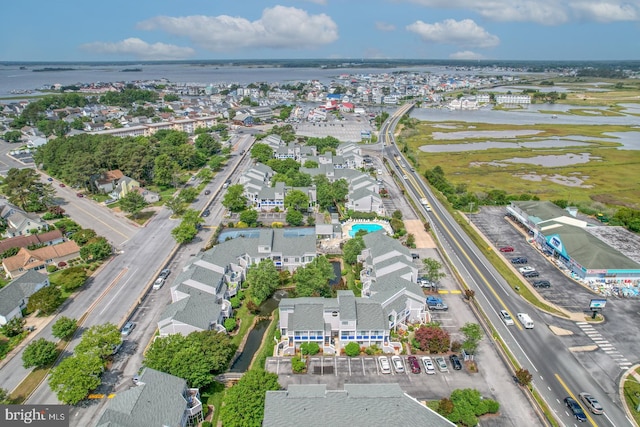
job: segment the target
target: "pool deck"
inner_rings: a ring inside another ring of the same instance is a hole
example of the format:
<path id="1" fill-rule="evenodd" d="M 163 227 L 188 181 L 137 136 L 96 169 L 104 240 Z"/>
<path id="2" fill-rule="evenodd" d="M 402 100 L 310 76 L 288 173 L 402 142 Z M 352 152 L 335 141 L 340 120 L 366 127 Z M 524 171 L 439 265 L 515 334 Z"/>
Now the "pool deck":
<path id="1" fill-rule="evenodd" d="M 342 233 L 345 238 L 351 238 L 350 234 L 349 234 L 353 226 L 361 224 L 374 224 L 382 226 L 382 227 L 389 236 L 393 236 L 393 231 L 390 226 L 388 221 L 378 220 L 347 220 L 342 226 Z"/>

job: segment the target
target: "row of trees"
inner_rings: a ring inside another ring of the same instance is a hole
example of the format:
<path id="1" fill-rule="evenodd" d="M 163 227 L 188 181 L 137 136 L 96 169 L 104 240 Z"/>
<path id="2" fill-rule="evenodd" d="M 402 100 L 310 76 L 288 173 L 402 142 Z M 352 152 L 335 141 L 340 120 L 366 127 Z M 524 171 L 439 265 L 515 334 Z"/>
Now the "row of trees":
<path id="1" fill-rule="evenodd" d="M 415 330 L 412 342 L 413 347 L 433 354 L 444 353 L 448 352 L 452 346 L 449 333 L 443 329 L 437 324 L 430 324 L 426 325 L 422 325 Z M 482 337 L 482 333 L 480 325 L 467 322 L 460 330 L 464 337 L 464 341 L 461 344 L 461 348 L 468 354 L 474 354 Z"/>
<path id="2" fill-rule="evenodd" d="M 63 359 L 58 366 L 52 369 L 49 378 L 49 385 L 61 403 L 75 405 L 86 397 L 89 392 L 96 389 L 101 383 L 101 375 L 105 368 L 108 360 L 121 343 L 121 335 L 116 325 L 108 323 L 101 325 L 95 325 L 84 332 L 80 343 L 76 346 L 74 355 Z"/>

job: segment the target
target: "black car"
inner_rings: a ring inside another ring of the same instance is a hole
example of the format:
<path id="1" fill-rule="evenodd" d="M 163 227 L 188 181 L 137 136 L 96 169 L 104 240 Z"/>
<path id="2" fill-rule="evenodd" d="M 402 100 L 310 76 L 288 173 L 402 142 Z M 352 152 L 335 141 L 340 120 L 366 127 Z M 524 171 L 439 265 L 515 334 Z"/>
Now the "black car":
<path id="1" fill-rule="evenodd" d="M 461 370 L 462 368 L 462 364 L 459 358 L 456 354 L 452 354 L 449 358 L 450 358 L 450 361 L 454 370 Z"/>
<path id="2" fill-rule="evenodd" d="M 533 282 L 533 286 L 539 288 L 550 288 L 551 286 L 550 282 L 546 280 L 538 280 Z"/>
<path id="3" fill-rule="evenodd" d="M 208 217 L 210 215 L 210 211 L 209 209 L 205 209 L 202 213 L 201 216 L 204 217 Z"/>
<path id="4" fill-rule="evenodd" d="M 165 279 L 170 275 L 171 271 L 170 269 L 164 269 L 160 272 L 159 277 Z"/>
<path id="5" fill-rule="evenodd" d="M 523 273 L 522 273 L 524 277 L 528 278 L 539 277 L 539 273 L 538 272 L 534 270 L 535 271 L 527 271 Z"/>
<path id="6" fill-rule="evenodd" d="M 564 401 L 566 405 L 570 410 L 578 421 L 581 422 L 585 422 L 587 419 L 585 414 L 583 410 L 576 400 L 570 397 L 565 397 Z"/>
<path id="7" fill-rule="evenodd" d="M 526 264 L 528 263 L 528 259 L 525 257 L 515 257 L 511 259 L 511 263 L 514 264 Z"/>

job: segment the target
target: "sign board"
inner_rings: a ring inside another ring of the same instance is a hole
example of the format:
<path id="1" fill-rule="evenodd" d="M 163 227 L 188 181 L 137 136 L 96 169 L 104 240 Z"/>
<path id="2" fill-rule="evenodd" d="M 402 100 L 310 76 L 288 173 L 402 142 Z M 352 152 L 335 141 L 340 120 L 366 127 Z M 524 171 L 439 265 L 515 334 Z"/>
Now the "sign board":
<path id="1" fill-rule="evenodd" d="M 593 310 L 597 310 L 602 309 L 605 307 L 607 299 L 591 299 L 590 302 L 590 309 Z"/>

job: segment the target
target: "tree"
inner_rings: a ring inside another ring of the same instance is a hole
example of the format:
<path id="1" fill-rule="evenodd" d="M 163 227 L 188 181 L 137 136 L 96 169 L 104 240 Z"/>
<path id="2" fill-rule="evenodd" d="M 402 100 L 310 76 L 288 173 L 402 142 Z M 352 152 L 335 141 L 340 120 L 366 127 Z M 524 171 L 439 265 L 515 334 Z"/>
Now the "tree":
<path id="1" fill-rule="evenodd" d="M 144 364 L 150 368 L 159 370 L 185 379 L 190 386 L 199 388 L 211 384 L 214 380 L 214 375 L 224 371 L 227 367 L 231 357 L 235 354 L 236 346 L 232 344 L 230 336 L 214 331 L 193 332 L 186 336 L 179 334 L 174 334 L 154 340 L 145 356 Z"/>
<path id="2" fill-rule="evenodd" d="M 286 217 L 286 221 L 289 225 L 294 226 L 299 226 L 303 224 L 304 222 L 304 218 L 303 214 L 299 211 L 291 209 L 287 211 Z"/>
<path id="3" fill-rule="evenodd" d="M 346 242 L 343 246 L 343 257 L 344 261 L 350 265 L 356 265 L 358 255 L 364 250 L 365 246 L 363 238 L 360 236 L 356 236 Z"/>
<path id="4" fill-rule="evenodd" d="M 198 195 L 199 194 L 197 189 L 192 187 L 187 187 L 180 191 L 179 198 L 185 203 L 190 204 L 195 201 Z"/>
<path id="5" fill-rule="evenodd" d="M 221 145 L 211 134 L 207 133 L 199 134 L 196 139 L 195 144 L 196 149 L 200 150 L 208 157 L 215 154 L 219 153 L 221 149 Z"/>
<path id="6" fill-rule="evenodd" d="M 397 220 L 402 220 L 402 212 L 399 210 L 395 210 L 392 214 L 392 218 L 399 219 Z"/>
<path id="7" fill-rule="evenodd" d="M 279 390 L 278 375 L 257 369 L 252 369 L 244 374 L 237 384 L 227 390 L 223 398 L 223 402 L 220 415 L 222 423 L 225 427 L 261 427 L 264 416 L 264 405 L 267 391 L 272 390 Z"/>
<path id="8" fill-rule="evenodd" d="M 462 344 L 463 350 L 468 354 L 474 354 L 482 337 L 482 331 L 479 324 L 467 322 L 459 329 L 465 337 L 465 339 Z"/>
<path id="9" fill-rule="evenodd" d="M 90 229 L 82 229 L 75 232 L 71 235 L 70 239 L 76 242 L 79 246 L 83 246 L 91 240 L 97 236 L 97 234 L 94 230 Z"/>
<path id="10" fill-rule="evenodd" d="M 74 333 L 77 328 L 77 320 L 64 316 L 58 319 L 52 326 L 52 335 L 57 338 L 62 339 L 67 339 L 71 337 Z"/>
<path id="11" fill-rule="evenodd" d="M 123 211 L 132 214 L 135 219 L 139 212 L 144 209 L 147 203 L 142 195 L 136 191 L 129 191 L 125 196 L 120 199 L 120 206 Z"/>
<path id="12" fill-rule="evenodd" d="M 414 331 L 414 336 L 419 345 L 421 350 L 430 352 L 431 353 L 444 353 L 450 350 L 450 337 L 448 333 L 438 326 L 425 326 L 423 325 Z"/>
<path id="13" fill-rule="evenodd" d="M 272 295 L 277 288 L 279 283 L 279 274 L 272 260 L 270 259 L 264 259 L 258 264 L 253 264 L 249 269 L 247 273 L 247 282 L 251 290 L 251 295 L 254 302 L 259 305 Z"/>
<path id="14" fill-rule="evenodd" d="M 39 311 L 43 314 L 48 315 L 53 313 L 63 302 L 62 294 L 59 288 L 53 285 L 49 285 L 42 288 L 33 294 L 29 299 L 27 305 L 27 309 L 31 312 Z"/>
<path id="15" fill-rule="evenodd" d="M 227 332 L 229 332 L 233 331 L 236 327 L 237 324 L 236 319 L 231 317 L 232 318 L 229 318 L 225 319 L 224 324 L 224 328 L 225 328 Z"/>
<path id="16" fill-rule="evenodd" d="M 82 259 L 89 261 L 97 261 L 105 259 L 112 255 L 113 251 L 110 243 L 103 237 L 99 237 L 92 240 L 82 247 L 80 251 L 80 255 Z"/>
<path id="17" fill-rule="evenodd" d="M 245 223 L 250 227 L 255 227 L 257 224 L 258 217 L 258 213 L 256 210 L 252 209 L 246 209 L 241 212 L 239 216 L 239 220 Z"/>
<path id="18" fill-rule="evenodd" d="M 30 168 L 19 169 L 11 168 L 4 179 L 2 187 L 4 193 L 10 202 L 29 212 L 45 211 L 48 206 L 53 204 L 55 192 L 50 184 L 45 184 L 40 181 L 40 176 L 34 169 Z"/>
<path id="19" fill-rule="evenodd" d="M 198 231 L 195 225 L 184 221 L 172 230 L 171 233 L 175 241 L 180 244 L 187 243 L 193 240 L 197 234 Z"/>
<path id="20" fill-rule="evenodd" d="M 60 274 L 59 279 L 60 285 L 65 292 L 69 292 L 74 290 L 80 287 L 85 283 L 87 279 L 87 275 L 86 271 L 83 267 L 77 266 L 64 269 Z"/>
<path id="21" fill-rule="evenodd" d="M 532 380 L 532 375 L 527 369 L 521 368 L 516 371 L 515 376 L 519 384 L 528 387 Z"/>
<path id="22" fill-rule="evenodd" d="M 415 246 L 415 237 L 413 234 L 409 233 L 407 236 L 406 243 L 409 248 L 414 248 Z"/>
<path id="23" fill-rule="evenodd" d="M 345 346 L 344 351 L 345 349 L 345 354 L 350 357 L 355 357 L 359 355 L 360 353 L 360 345 L 356 342 L 350 342 Z"/>
<path id="24" fill-rule="evenodd" d="M 153 179 L 155 184 L 161 186 L 176 186 L 176 175 L 180 168 L 179 164 L 175 161 L 167 154 L 162 154 L 155 158 L 153 173 Z"/>
<path id="25" fill-rule="evenodd" d="M 442 415 L 446 417 L 453 412 L 454 408 L 453 402 L 448 398 L 443 398 L 438 402 L 437 412 Z"/>
<path id="26" fill-rule="evenodd" d="M 178 195 L 177 197 L 173 197 L 168 199 L 165 203 L 165 205 L 171 211 L 174 216 L 179 216 L 183 214 L 186 208 L 186 204 L 183 201 Z"/>
<path id="27" fill-rule="evenodd" d="M 222 204 L 228 209 L 233 212 L 240 212 L 246 208 L 247 200 L 243 193 L 244 193 L 244 186 L 241 184 L 235 184 L 237 185 L 232 185 L 227 188 L 227 191 L 223 199 Z"/>
<path id="28" fill-rule="evenodd" d="M 445 278 L 446 274 L 440 271 L 443 265 L 438 261 L 432 258 L 425 258 L 423 261 L 424 267 L 427 269 L 424 275 L 430 282 L 434 283 L 438 283 L 440 279 Z"/>
<path id="29" fill-rule="evenodd" d="M 25 349 L 22 355 L 23 367 L 27 369 L 33 367 L 41 367 L 52 363 L 56 358 L 58 353 L 57 352 L 55 343 L 54 343 L 43 338 L 41 338 L 29 344 Z"/>
<path id="30" fill-rule="evenodd" d="M 6 323 L 4 325 L 0 326 L 0 330 L 2 334 L 9 338 L 19 335 L 24 332 L 24 325 L 26 324 L 26 320 L 21 317 L 14 317 Z"/>
<path id="31" fill-rule="evenodd" d="M 101 383 L 100 376 L 104 369 L 104 363 L 101 358 L 94 354 L 77 354 L 77 355 L 65 358 L 58 366 L 52 369 L 49 378 L 49 385 L 52 391 L 56 393 L 58 400 L 65 404 L 75 405 L 86 397 L 90 391 L 96 389 Z"/>
<path id="32" fill-rule="evenodd" d="M 471 300 L 473 299 L 475 295 L 475 291 L 471 289 L 465 289 L 464 293 L 467 300 Z"/>
<path id="33" fill-rule="evenodd" d="M 8 391 L 2 388 L 0 388 L 0 405 L 8 405 L 13 404 L 13 401 L 9 398 L 10 395 Z"/>
<path id="34" fill-rule="evenodd" d="M 307 209 L 309 205 L 309 198 L 306 193 L 300 190 L 292 190 L 286 194 L 284 200 L 284 204 L 287 209 L 294 209 L 298 211 L 302 211 Z"/>
<path id="35" fill-rule="evenodd" d="M 12 130 L 14 131 L 6 131 L 2 137 L 5 140 L 10 143 L 15 143 L 20 141 L 22 137 L 22 135 L 21 131 L 17 130 Z"/>
<path id="36" fill-rule="evenodd" d="M 82 334 L 81 342 L 76 346 L 75 351 L 76 354 L 88 354 L 95 355 L 103 359 L 105 359 L 112 354 L 114 349 L 122 342 L 121 334 L 117 326 L 111 323 L 105 323 L 92 326 Z"/>
<path id="37" fill-rule="evenodd" d="M 478 423 L 478 417 L 487 413 L 496 413 L 499 409 L 499 403 L 491 399 L 484 398 L 478 390 L 470 389 L 456 389 L 451 394 L 452 409 L 450 413 L 445 415 L 447 419 L 454 423 L 465 426 L 476 426 Z"/>
<path id="38" fill-rule="evenodd" d="M 250 153 L 252 158 L 261 163 L 266 164 L 273 156 L 273 150 L 268 144 L 262 143 L 255 143 L 251 149 Z"/>
<path id="39" fill-rule="evenodd" d="M 314 260 L 303 267 L 298 268 L 295 273 L 294 279 L 296 284 L 296 290 L 297 296 L 302 297 L 319 296 L 328 297 L 332 294 L 328 283 L 335 277 L 332 266 L 328 261 L 325 256 L 317 256 Z"/>

